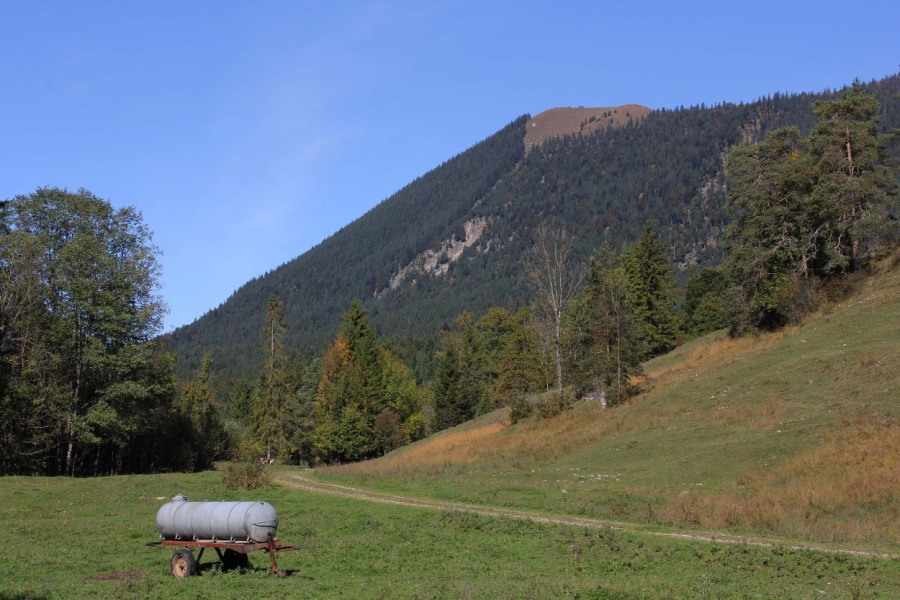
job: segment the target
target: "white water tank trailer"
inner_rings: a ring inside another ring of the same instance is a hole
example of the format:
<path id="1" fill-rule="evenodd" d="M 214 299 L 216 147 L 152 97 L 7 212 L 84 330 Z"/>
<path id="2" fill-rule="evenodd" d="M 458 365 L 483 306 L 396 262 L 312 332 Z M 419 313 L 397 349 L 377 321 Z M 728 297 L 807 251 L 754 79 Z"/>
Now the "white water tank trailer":
<path id="1" fill-rule="evenodd" d="M 225 570 L 237 568 L 245 569 L 249 566 L 248 553 L 258 550 L 267 551 L 270 555 L 272 571 L 280 575 L 276 562 L 277 551 L 295 550 L 296 546 L 282 546 L 275 536 L 278 524 L 277 512 L 271 504 L 261 501 L 191 502 L 179 493 L 157 511 L 156 522 L 161 541 L 147 544 L 151 546 L 180 546 L 171 559 L 172 574 L 178 577 L 185 577 L 199 572 L 199 563 L 205 548 L 214 548 L 220 559 Z M 200 548 L 196 560 L 190 548 Z"/>

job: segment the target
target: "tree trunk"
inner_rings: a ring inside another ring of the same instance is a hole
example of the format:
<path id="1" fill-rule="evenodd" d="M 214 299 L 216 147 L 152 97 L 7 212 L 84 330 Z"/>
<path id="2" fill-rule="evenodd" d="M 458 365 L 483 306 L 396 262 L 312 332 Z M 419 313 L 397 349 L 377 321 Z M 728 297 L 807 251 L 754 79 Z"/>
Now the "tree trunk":
<path id="1" fill-rule="evenodd" d="M 555 328 L 555 346 L 556 378 L 558 398 L 558 408 L 560 412 L 563 408 L 563 371 L 561 347 L 561 315 L 556 317 Z"/>
<path id="2" fill-rule="evenodd" d="M 70 429 L 68 433 L 68 441 L 65 462 L 64 470 L 64 474 L 71 476 L 73 475 L 72 468 L 73 470 L 73 451 L 74 445 L 73 438 L 73 434 Z"/>

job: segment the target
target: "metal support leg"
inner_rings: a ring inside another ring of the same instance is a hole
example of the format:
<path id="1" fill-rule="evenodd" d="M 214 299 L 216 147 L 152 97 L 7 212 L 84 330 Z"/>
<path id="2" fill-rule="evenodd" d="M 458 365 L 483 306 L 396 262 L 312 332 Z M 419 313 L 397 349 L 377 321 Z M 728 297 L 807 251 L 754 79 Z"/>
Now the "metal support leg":
<path id="1" fill-rule="evenodd" d="M 271 568 L 274 573 L 280 577 L 284 577 L 277 567 L 276 559 L 275 542 L 274 536 L 272 532 L 268 532 L 268 537 L 267 550 L 269 554 L 271 563 Z"/>

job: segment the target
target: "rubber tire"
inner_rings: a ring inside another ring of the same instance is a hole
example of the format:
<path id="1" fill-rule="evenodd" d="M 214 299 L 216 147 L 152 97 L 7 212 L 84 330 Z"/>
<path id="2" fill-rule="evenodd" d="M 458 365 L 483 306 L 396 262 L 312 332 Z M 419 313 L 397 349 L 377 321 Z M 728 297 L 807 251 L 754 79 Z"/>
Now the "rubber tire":
<path id="1" fill-rule="evenodd" d="M 170 562 L 171 570 L 172 574 L 177 578 L 184 578 L 195 574 L 197 570 L 197 565 L 196 560 L 190 550 L 186 548 L 181 548 L 174 553 Z"/>
<path id="2" fill-rule="evenodd" d="M 249 565 L 249 559 L 248 555 L 230 549 L 226 549 L 223 554 L 222 558 L 223 570 L 228 571 L 236 569 L 246 569 Z"/>

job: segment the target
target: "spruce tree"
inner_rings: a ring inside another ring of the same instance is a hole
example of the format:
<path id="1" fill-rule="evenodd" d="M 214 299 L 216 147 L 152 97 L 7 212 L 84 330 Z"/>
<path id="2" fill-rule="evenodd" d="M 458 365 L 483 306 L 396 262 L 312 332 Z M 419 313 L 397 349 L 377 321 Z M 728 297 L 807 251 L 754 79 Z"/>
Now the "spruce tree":
<path id="1" fill-rule="evenodd" d="M 267 303 L 261 337 L 264 359 L 260 385 L 252 416 L 256 434 L 266 452 L 266 459 L 271 462 L 276 456 L 283 458 L 290 452 L 286 432 L 286 413 L 285 406 L 288 394 L 286 355 L 284 345 L 285 327 L 280 305 L 276 297 L 270 297 Z"/>
<path id="2" fill-rule="evenodd" d="M 642 332 L 642 336 L 648 357 L 656 356 L 673 349 L 680 326 L 675 306 L 676 296 L 676 287 L 672 271 L 673 267 L 663 240 L 658 234 L 652 224 L 648 222 L 638 240 L 624 251 L 621 258 L 622 266 L 626 279 L 626 290 L 628 301 L 635 319 Z"/>
<path id="3" fill-rule="evenodd" d="M 452 341 L 448 341 L 445 345 L 444 354 L 438 364 L 433 389 L 434 417 L 434 426 L 436 430 L 440 430 L 452 427 L 466 420 L 466 408 L 463 404 L 460 389 L 460 377 L 458 352 Z"/>
<path id="4" fill-rule="evenodd" d="M 180 415 L 187 427 L 185 438 L 191 449 L 184 456 L 191 463 L 185 466 L 190 469 L 203 469 L 211 467 L 214 460 L 221 459 L 230 444 L 227 435 L 220 419 L 216 394 L 211 385 L 212 356 L 206 352 L 201 362 L 201 368 L 188 383 L 182 386 L 180 409 Z"/>
<path id="5" fill-rule="evenodd" d="M 539 349 L 539 334 L 531 322 L 529 310 L 522 309 L 514 314 L 514 327 L 505 335 L 497 364 L 494 367 L 497 377 L 494 385 L 493 394 L 496 404 L 505 405 L 543 388 L 550 383 L 544 376 Z M 551 412 L 556 413 L 562 410 L 562 401 L 557 393 L 557 401 Z"/>

